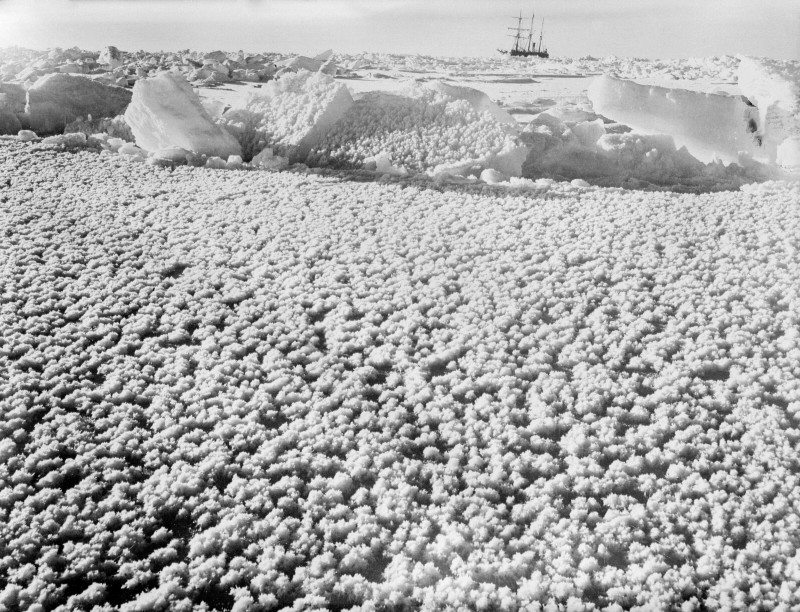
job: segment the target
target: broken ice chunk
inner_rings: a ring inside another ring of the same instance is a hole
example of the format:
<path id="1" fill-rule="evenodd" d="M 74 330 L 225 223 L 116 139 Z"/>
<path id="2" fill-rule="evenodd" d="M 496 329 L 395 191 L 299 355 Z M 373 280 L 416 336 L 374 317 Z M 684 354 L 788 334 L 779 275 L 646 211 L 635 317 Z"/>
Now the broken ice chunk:
<path id="1" fill-rule="evenodd" d="M 791 151 L 796 150 L 797 144 L 792 139 L 800 138 L 800 61 L 785 61 L 760 58 L 742 57 L 738 70 L 738 84 L 742 92 L 758 109 L 758 119 L 759 133 L 770 160 L 786 167 L 791 161 Z"/>
<path id="2" fill-rule="evenodd" d="M 233 136 L 214 123 L 187 81 L 179 73 L 163 72 L 154 77 L 138 80 L 134 88 L 132 100 L 125 113 L 125 119 L 134 134 L 137 145 L 148 151 L 154 151 L 177 147 L 205 155 L 227 157 L 231 155 L 241 155 L 240 145 Z"/>
<path id="3" fill-rule="evenodd" d="M 77 119 L 90 116 L 96 119 L 104 117 L 113 117 L 123 112 L 131 100 L 131 94 L 128 90 L 94 81 L 87 77 L 70 74 L 54 73 L 41 78 L 28 90 L 26 110 L 29 127 L 40 134 L 50 134 L 62 132 L 67 124 Z"/>
<path id="4" fill-rule="evenodd" d="M 708 94 L 685 90 L 643 85 L 607 76 L 602 76 L 595 79 L 587 92 L 596 112 L 647 134 L 667 134 L 672 136 L 678 146 L 685 146 L 693 156 L 708 163 L 718 159 L 728 163 L 738 161 L 740 151 L 759 161 L 767 161 L 767 156 L 758 136 L 759 122 L 758 110 L 741 97 L 722 94 Z"/>

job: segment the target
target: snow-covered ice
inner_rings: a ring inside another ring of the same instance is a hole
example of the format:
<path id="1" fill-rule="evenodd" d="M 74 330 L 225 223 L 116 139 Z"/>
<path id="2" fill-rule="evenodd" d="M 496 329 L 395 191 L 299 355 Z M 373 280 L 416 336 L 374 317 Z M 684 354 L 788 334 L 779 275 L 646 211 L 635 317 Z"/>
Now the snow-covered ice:
<path id="1" fill-rule="evenodd" d="M 119 52 L 119 67 L 77 48 L 38 53 L 14 48 L 1 55 L 0 108 L 20 116 L 19 91 L 62 69 L 144 90 L 167 79 L 166 93 L 148 107 L 144 141 L 134 137 L 121 117 L 74 121 L 66 133 L 42 138 L 24 129 L 0 142 L 0 611 L 33 610 L 434 610 L 449 611 L 790 610 L 800 607 L 800 309 L 798 255 L 800 181 L 779 179 L 798 162 L 793 123 L 796 64 L 730 57 L 657 61 L 617 58 L 553 59 L 534 63 L 514 59 L 322 54 L 313 59 L 337 75 L 284 71 L 269 84 L 285 54 Z M 692 99 L 717 128 L 735 124 L 731 101 L 744 94 L 758 109 L 754 137 L 761 138 L 766 162 L 706 163 L 681 145 L 686 116 L 648 135 L 593 107 L 585 90 L 599 73 L 637 81 L 617 100 L 623 108 L 646 87 L 663 87 L 645 107 L 662 115 L 669 95 L 684 106 Z M 192 119 L 156 125 L 164 101 Z M 243 82 L 182 81 L 205 70 Z M 193 124 L 212 136 L 187 142 Z M 197 150 L 224 140 L 235 150 Z M 267 92 L 250 108 L 246 94 Z"/>
<path id="2" fill-rule="evenodd" d="M 703 93 L 680 89 L 645 85 L 608 76 L 602 76 L 594 79 L 588 90 L 588 95 L 596 112 L 647 134 L 666 134 L 672 136 L 679 146 L 685 146 L 694 157 L 707 163 L 719 159 L 725 162 L 739 162 L 743 153 L 755 159 L 767 158 L 759 136 L 759 111 L 742 97 L 725 94 Z"/>
<path id="3" fill-rule="evenodd" d="M 301 70 L 296 73 L 285 73 L 279 80 L 270 82 L 257 93 L 252 93 L 243 108 L 234 108 L 221 116 L 220 123 L 225 126 L 239 139 L 246 154 L 255 155 L 268 145 L 278 153 L 294 161 L 304 161 L 313 147 L 318 144 L 353 104 L 353 99 L 346 86 L 337 82 L 329 75 Z"/>
<path id="4" fill-rule="evenodd" d="M 311 160 L 317 163 L 347 166 L 362 166 L 365 160 L 380 155 L 386 155 L 393 164 L 418 172 L 465 174 L 473 168 L 493 168 L 510 175 L 519 175 L 528 151 L 518 141 L 518 126 L 505 120 L 505 113 L 474 90 L 435 85 L 426 86 L 411 82 L 395 93 L 379 91 L 365 93 L 358 98 L 353 106 L 323 139 L 312 153 Z"/>
<path id="5" fill-rule="evenodd" d="M 156 76 L 138 81 L 134 87 L 132 100 L 125 113 L 125 120 L 135 136 L 136 144 L 147 151 L 155 151 L 175 147 L 179 147 L 199 154 L 224 156 L 241 154 L 240 145 L 232 135 L 214 123 L 187 81 L 181 75 L 171 72 L 162 72 Z"/>
<path id="6" fill-rule="evenodd" d="M 301 172 L 217 172 L 185 166 L 169 169 L 81 152 L 66 156 L 39 144 L 0 142 L 3 281 L 0 297 L 0 559 L 5 577 L 0 602 L 7 609 L 318 609 L 543 610 L 792 609 L 798 605 L 800 431 L 798 251 L 800 184 L 771 181 L 721 194 L 692 195 L 619 190 L 542 180 L 522 192 L 478 185 L 450 186 L 421 181 L 359 182 Z"/>
<path id="7" fill-rule="evenodd" d="M 797 62 L 783 61 L 760 58 L 743 57 L 738 67 L 738 83 L 741 90 L 758 109 L 759 119 L 759 133 L 770 160 L 790 169 L 800 170 L 800 158 L 800 70 Z"/>
<path id="8" fill-rule="evenodd" d="M 131 100 L 131 92 L 125 89 L 96 82 L 84 76 L 80 75 L 53 73 L 38 79 L 27 91 L 24 121 L 26 127 L 40 134 L 52 134 L 62 132 L 67 124 L 77 119 L 85 118 L 89 115 L 96 119 L 115 116 L 123 112 Z"/>

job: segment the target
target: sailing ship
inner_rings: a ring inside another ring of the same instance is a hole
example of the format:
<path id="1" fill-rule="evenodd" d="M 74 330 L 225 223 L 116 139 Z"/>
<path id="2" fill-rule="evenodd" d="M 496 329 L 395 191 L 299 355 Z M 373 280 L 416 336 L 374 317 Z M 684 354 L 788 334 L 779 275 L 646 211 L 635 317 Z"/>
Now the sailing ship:
<path id="1" fill-rule="evenodd" d="M 534 39 L 534 13 L 531 14 L 530 27 L 524 29 L 522 11 L 519 16 L 515 18 L 517 26 L 508 28 L 514 32 L 508 35 L 514 38 L 514 44 L 510 50 L 499 50 L 500 52 L 511 56 L 532 57 L 548 58 L 549 54 L 547 49 L 543 47 L 543 32 L 544 18 L 542 21 L 539 36 L 538 46 Z"/>

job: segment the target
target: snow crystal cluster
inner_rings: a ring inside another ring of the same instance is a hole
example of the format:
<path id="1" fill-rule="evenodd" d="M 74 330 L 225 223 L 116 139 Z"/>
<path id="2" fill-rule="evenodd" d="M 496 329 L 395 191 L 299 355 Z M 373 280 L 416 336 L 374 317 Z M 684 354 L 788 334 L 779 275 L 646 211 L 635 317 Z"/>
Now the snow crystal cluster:
<path id="1" fill-rule="evenodd" d="M 332 76 L 319 72 L 313 73 L 304 69 L 294 74 L 286 74 L 278 80 L 270 82 L 258 94 L 252 94 L 243 109 L 233 109 L 223 114 L 219 122 L 237 136 L 249 157 L 256 155 L 268 145 L 275 151 L 294 161 L 305 161 L 312 147 L 316 145 L 338 120 L 343 117 L 353 104 L 351 94 L 345 85 L 335 82 Z"/>
<path id="2" fill-rule="evenodd" d="M 359 166 L 367 159 L 379 155 L 385 155 L 395 164 L 412 171 L 452 172 L 462 174 L 476 167 L 489 167 L 515 176 L 519 174 L 528 150 L 517 141 L 519 129 L 516 124 L 505 119 L 508 115 L 477 90 L 450 87 L 442 83 L 434 83 L 430 86 L 410 85 L 401 93 L 372 92 L 363 95 L 323 139 L 310 156 L 310 163 Z"/>
<path id="3" fill-rule="evenodd" d="M 792 610 L 800 606 L 800 303 L 797 280 L 800 186 L 773 181 L 725 194 L 689 195 L 612 190 L 552 182 L 538 191 L 515 193 L 484 187 L 364 183 L 293 173 L 213 173 L 190 167 L 160 168 L 89 154 L 61 155 L 41 145 L 0 141 L 0 209 L 5 271 L 0 296 L 0 607 L 10 611 L 264 610 Z"/>

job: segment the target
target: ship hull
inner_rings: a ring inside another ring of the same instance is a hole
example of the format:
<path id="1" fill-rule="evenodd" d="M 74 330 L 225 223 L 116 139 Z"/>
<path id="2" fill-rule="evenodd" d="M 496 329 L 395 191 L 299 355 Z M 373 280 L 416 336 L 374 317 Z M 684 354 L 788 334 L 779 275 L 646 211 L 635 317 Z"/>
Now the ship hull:
<path id="1" fill-rule="evenodd" d="M 512 50 L 510 51 L 500 50 L 501 53 L 507 54 L 511 56 L 520 57 L 530 57 L 549 58 L 549 54 L 547 51 L 543 52 L 532 51 Z"/>

